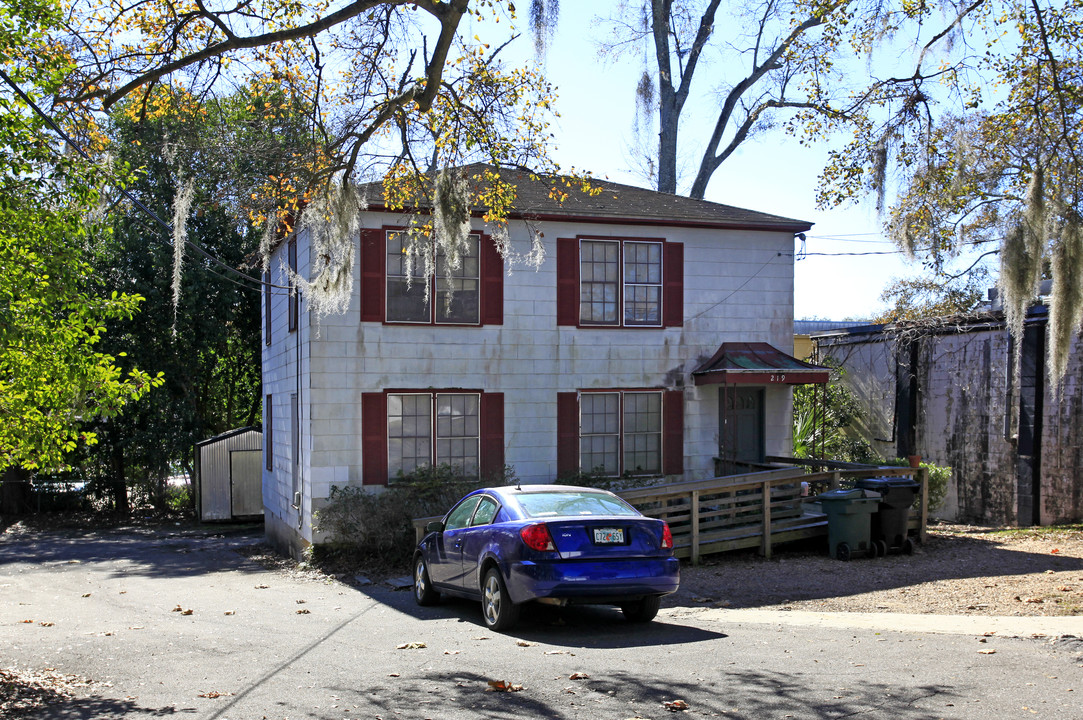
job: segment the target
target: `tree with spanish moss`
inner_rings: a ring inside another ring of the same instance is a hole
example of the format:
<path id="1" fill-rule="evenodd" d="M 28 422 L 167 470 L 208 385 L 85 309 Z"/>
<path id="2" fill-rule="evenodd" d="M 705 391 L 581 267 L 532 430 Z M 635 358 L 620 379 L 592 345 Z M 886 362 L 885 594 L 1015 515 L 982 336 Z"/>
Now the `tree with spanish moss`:
<path id="1" fill-rule="evenodd" d="M 193 4 L 167 0 L 122 4 L 93 0 L 72 0 L 63 30 L 47 36 L 41 52 L 63 55 L 74 68 L 52 100 L 78 119 L 71 124 L 82 142 L 100 154 L 109 152 L 109 140 L 97 120 L 122 105 L 135 121 L 151 121 L 162 114 L 205 109 L 210 103 L 243 90 L 279 96 L 254 109 L 269 117 L 300 112 L 312 142 L 300 147 L 272 174 L 232 197 L 231 211 L 266 227 L 262 248 L 265 262 L 279 233 L 306 223 L 313 231 L 317 256 L 325 261 L 301 282 L 316 315 L 340 310 L 351 285 L 351 234 L 366 200 L 356 189 L 363 181 L 384 180 L 384 201 L 393 208 L 413 209 L 431 206 L 443 170 L 478 162 L 555 172 L 549 153 L 553 92 L 536 66 L 506 67 L 499 58 L 502 47 L 481 38 L 486 32 L 504 39 L 508 25 L 518 22 L 514 3 L 507 0 L 357 0 L 333 7 L 327 0 L 304 4 L 283 0 Z M 486 206 L 488 220 L 499 236 L 516 191 L 494 174 L 464 177 L 445 186 L 463 194 L 460 201 L 471 207 Z M 425 256 L 433 242 L 445 248 L 444 257 L 454 257 L 455 232 L 418 213 L 408 237 L 412 253 Z M 181 206 L 174 214 L 174 244 L 181 248 L 188 215 Z"/>

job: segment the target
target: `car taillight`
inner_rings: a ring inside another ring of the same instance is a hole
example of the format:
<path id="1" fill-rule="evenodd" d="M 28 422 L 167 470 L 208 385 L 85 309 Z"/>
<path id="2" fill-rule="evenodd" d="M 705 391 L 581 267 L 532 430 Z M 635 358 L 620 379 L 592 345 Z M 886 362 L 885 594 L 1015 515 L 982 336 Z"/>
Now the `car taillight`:
<path id="1" fill-rule="evenodd" d="M 530 548 L 537 551 L 552 551 L 556 549 L 546 523 L 538 523 L 523 527 L 520 531 L 520 535 L 524 543 Z"/>
<path id="2" fill-rule="evenodd" d="M 673 549 L 674 545 L 672 533 L 667 523 L 663 522 L 663 532 L 661 546 L 664 549 Z"/>

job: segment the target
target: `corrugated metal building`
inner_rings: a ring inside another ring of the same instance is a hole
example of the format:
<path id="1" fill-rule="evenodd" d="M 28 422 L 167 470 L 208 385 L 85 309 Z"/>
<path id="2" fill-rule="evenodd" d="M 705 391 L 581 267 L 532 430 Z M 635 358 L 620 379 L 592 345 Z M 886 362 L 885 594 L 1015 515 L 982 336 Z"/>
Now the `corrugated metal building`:
<path id="1" fill-rule="evenodd" d="M 262 489 L 262 429 L 258 427 L 246 427 L 233 430 L 197 443 L 195 450 L 196 506 L 200 521 L 230 520 L 260 516 L 263 512 Z"/>

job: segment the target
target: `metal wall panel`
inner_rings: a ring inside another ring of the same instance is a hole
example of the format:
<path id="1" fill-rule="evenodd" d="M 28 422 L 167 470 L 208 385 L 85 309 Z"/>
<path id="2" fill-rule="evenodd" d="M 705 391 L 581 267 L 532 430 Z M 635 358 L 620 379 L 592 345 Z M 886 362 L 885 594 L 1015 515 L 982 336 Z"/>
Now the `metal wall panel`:
<path id="1" fill-rule="evenodd" d="M 259 515 L 263 513 L 262 490 L 262 479 L 261 450 L 235 450 L 230 453 L 230 468 L 232 508 L 232 517 L 241 517 Z"/>
<path id="2" fill-rule="evenodd" d="M 238 514 L 233 510 L 234 501 L 231 478 L 231 453 L 237 451 L 255 451 L 258 457 L 262 447 L 262 432 L 252 429 L 230 434 L 225 434 L 218 439 L 212 438 L 196 446 L 199 457 L 199 477 L 200 519 L 204 521 L 213 520 L 230 520 Z M 262 506 L 261 490 L 258 480 L 254 486 L 245 483 L 246 492 L 253 493 L 254 497 L 251 501 L 246 498 L 242 503 L 246 509 L 254 502 Z"/>

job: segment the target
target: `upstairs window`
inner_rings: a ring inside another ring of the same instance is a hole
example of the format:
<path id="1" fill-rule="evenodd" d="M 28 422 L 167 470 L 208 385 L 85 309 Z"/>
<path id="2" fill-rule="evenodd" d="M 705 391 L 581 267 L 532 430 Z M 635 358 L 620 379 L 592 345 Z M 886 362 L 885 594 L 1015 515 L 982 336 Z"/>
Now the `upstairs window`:
<path id="1" fill-rule="evenodd" d="M 576 325 L 582 327 L 629 327 L 652 328 L 679 326 L 683 324 L 683 244 L 659 240 L 640 240 L 589 237 L 557 239 L 557 325 Z"/>
<path id="2" fill-rule="evenodd" d="M 297 271 L 298 262 L 297 257 L 297 238 L 295 234 L 289 238 L 287 247 L 288 264 L 291 274 L 288 284 L 288 331 L 292 332 L 297 331 L 299 311 L 299 291 L 297 287 L 293 276 Z"/>
<path id="3" fill-rule="evenodd" d="M 457 267 L 448 268 L 444 250 L 435 250 L 435 277 L 427 277 L 425 255 L 409 255 L 406 248 L 406 234 L 401 230 L 388 229 L 362 231 L 362 320 L 395 324 L 472 325 L 503 324 L 503 261 L 490 238 L 483 235 L 470 235 Z"/>
<path id="4" fill-rule="evenodd" d="M 579 322 L 583 325 L 661 326 L 662 286 L 662 244 L 658 242 L 647 242 L 583 240 L 580 245 L 580 303 Z"/>
<path id="5" fill-rule="evenodd" d="M 404 322 L 446 324 L 479 324 L 480 271 L 479 252 L 479 238 L 473 234 L 467 240 L 467 246 L 456 269 L 447 267 L 446 255 L 442 249 L 437 249 L 435 256 L 435 278 L 426 278 L 425 258 L 415 256 L 411 267 L 405 244 L 405 233 L 388 232 L 387 239 L 386 321 L 391 322 Z"/>

